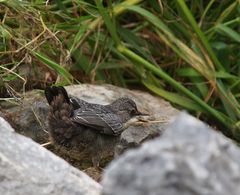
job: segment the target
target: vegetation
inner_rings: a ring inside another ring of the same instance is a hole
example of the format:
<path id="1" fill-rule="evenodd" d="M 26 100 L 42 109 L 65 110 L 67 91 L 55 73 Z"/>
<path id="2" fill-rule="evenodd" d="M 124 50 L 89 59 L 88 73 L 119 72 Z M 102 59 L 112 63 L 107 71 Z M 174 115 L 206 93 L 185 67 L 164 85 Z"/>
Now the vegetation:
<path id="1" fill-rule="evenodd" d="M 0 0 L 0 14 L 1 18 L 0 33 L 0 87 L 7 90 L 10 97 L 15 95 L 14 80 L 21 84 L 23 92 L 26 86 L 42 87 L 47 84 L 67 84 L 79 82 L 104 82 L 125 87 L 141 86 L 173 103 L 181 108 L 186 109 L 221 129 L 226 135 L 240 142 L 240 33 L 239 0 L 227 0 L 223 1 L 215 0 L 204 1 L 164 0 L 151 0 L 147 1 L 137 0 L 109 0 L 105 1 L 63 0 L 48 1 L 38 0 L 25 1 L 15 0 Z M 29 72 L 37 72 L 37 76 L 27 77 L 25 72 L 20 69 L 25 66 L 30 67 Z"/>

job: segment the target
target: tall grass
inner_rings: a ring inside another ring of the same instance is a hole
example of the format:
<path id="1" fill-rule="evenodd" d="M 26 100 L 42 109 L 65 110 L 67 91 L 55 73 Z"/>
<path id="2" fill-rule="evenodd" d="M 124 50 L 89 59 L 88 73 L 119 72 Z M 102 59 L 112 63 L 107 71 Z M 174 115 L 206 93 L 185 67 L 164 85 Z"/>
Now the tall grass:
<path id="1" fill-rule="evenodd" d="M 240 32 L 239 1 L 235 0 L 218 1 L 214 0 L 206 1 L 189 1 L 179 0 L 175 1 L 157 0 L 141 1 L 143 0 L 109 1 L 57 0 L 50 3 L 40 0 L 25 1 L 9 0 L 0 2 L 1 22 L 0 31 L 1 35 L 0 56 L 1 63 L 0 74 L 3 86 L 7 86 L 11 81 L 19 78 L 26 81 L 25 77 L 19 73 L 17 68 L 26 64 L 38 67 L 44 67 L 57 73 L 57 77 L 52 80 L 56 82 L 66 83 L 79 82 L 105 82 L 125 87 L 132 86 L 141 86 L 173 103 L 174 105 L 188 110 L 197 116 L 218 127 L 228 136 L 240 142 L 240 106 L 239 102 L 240 96 Z"/>

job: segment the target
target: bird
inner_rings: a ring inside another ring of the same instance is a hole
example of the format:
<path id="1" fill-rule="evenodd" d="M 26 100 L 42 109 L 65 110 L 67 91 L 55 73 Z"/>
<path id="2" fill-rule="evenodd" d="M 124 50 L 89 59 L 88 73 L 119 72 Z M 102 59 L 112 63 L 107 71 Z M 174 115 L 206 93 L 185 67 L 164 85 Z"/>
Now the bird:
<path id="1" fill-rule="evenodd" d="M 122 97 L 117 99 L 110 104 L 107 105 L 93 104 L 68 94 L 64 87 L 60 86 L 45 87 L 45 96 L 49 104 L 49 108 L 48 121 L 50 138 L 51 142 L 71 155 L 72 154 L 80 160 L 87 159 L 92 162 L 94 167 L 99 167 L 99 163 L 101 159 L 108 158 L 110 154 L 112 157 L 116 144 L 119 142 L 121 133 L 131 124 L 130 120 L 138 116 L 148 115 L 139 111 L 138 111 L 136 103 L 131 99 L 127 97 Z"/>

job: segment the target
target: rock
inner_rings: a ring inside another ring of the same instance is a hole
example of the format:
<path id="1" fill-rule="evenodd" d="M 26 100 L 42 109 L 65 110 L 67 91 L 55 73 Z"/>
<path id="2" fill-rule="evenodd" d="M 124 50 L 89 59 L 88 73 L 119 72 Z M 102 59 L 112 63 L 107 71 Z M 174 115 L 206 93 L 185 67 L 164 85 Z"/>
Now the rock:
<path id="1" fill-rule="evenodd" d="M 132 98 L 136 102 L 138 107 L 140 111 L 148 113 L 152 116 L 157 120 L 162 122 L 145 126 L 132 126 L 127 129 L 122 133 L 121 138 L 120 144 L 118 144 L 115 151 L 115 155 L 119 155 L 124 151 L 129 148 L 139 146 L 142 142 L 157 136 L 166 128 L 166 126 L 170 121 L 178 112 L 178 110 L 174 109 L 169 103 L 162 99 L 145 92 L 134 90 L 130 90 L 110 85 L 95 85 L 84 84 L 80 85 L 74 85 L 66 87 L 68 93 L 80 98 L 91 103 L 105 104 L 109 104 L 117 98 L 126 96 Z"/>
<path id="2" fill-rule="evenodd" d="M 17 102 L 11 103 L 13 102 L 1 102 L 0 106 L 5 118 L 17 132 L 28 137 L 30 137 L 35 141 L 39 143 L 43 143 L 48 142 L 49 139 L 47 131 L 48 131 L 48 127 L 46 122 L 47 120 L 48 110 L 48 106 L 46 101 L 44 97 L 43 96 L 43 92 L 39 90 L 35 90 L 25 93 L 25 94 L 23 99 Z"/>
<path id="3" fill-rule="evenodd" d="M 82 172 L 72 167 L 67 163 L 30 139 L 16 133 L 4 119 L 0 117 L 0 190 L 0 194 L 9 195 L 34 195 L 32 194 L 45 195 L 53 194 L 60 195 L 68 194 L 83 195 L 96 195 L 100 194 L 101 186 Z"/>
<path id="4" fill-rule="evenodd" d="M 140 148 L 126 152 L 120 158 L 113 161 L 107 168 L 102 180 L 103 190 L 102 195 L 157 195 L 177 195 L 181 194 L 188 195 L 223 195 L 227 194 L 236 195 L 240 194 L 240 150 L 233 142 L 218 132 L 211 129 L 196 119 L 184 113 L 183 112 L 170 126 L 163 134 L 162 136 L 151 141 L 144 143 Z"/>
<path id="5" fill-rule="evenodd" d="M 164 130 L 171 119 L 173 117 L 179 112 L 168 103 L 160 98 L 144 92 L 128 90 L 110 85 L 97 85 L 83 84 L 81 85 L 74 85 L 65 87 L 69 94 L 87 101 L 91 103 L 108 104 L 120 97 L 127 96 L 135 100 L 140 111 L 149 113 L 152 116 L 157 120 L 163 122 L 151 124 L 143 126 L 134 126 L 130 127 L 123 132 L 120 139 L 120 142 L 116 143 L 114 151 L 108 153 L 110 154 L 115 153 L 116 156 L 120 154 L 128 148 L 139 146 L 143 142 L 159 135 Z M 48 106 L 42 91 L 37 90 L 26 93 L 24 98 L 18 106 L 0 104 L 6 113 L 6 117 L 11 124 L 16 130 L 18 132 L 26 136 L 30 137 L 38 143 L 43 143 L 48 142 L 48 135 L 46 132 L 48 131 L 47 120 Z M 89 164 L 85 165 L 73 163 L 72 159 L 68 155 L 58 153 L 64 153 L 62 152 L 51 150 L 61 156 L 76 167 L 83 168 L 87 168 Z M 112 156 L 108 159 L 112 160 Z"/>

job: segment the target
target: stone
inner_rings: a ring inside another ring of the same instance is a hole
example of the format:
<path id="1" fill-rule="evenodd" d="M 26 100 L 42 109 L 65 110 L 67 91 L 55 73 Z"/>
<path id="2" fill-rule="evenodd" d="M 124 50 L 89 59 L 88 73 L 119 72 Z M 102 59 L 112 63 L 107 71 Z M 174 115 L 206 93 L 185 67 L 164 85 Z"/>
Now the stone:
<path id="1" fill-rule="evenodd" d="M 23 135 L 31 138 L 35 141 L 39 143 L 44 143 L 49 141 L 47 120 L 48 112 L 48 106 L 43 96 L 43 92 L 39 90 L 34 90 L 24 94 L 24 98 L 16 102 L 1 102 L 0 106 L 3 114 L 2 115 L 11 125 L 17 132 Z"/>
<path id="2" fill-rule="evenodd" d="M 148 124 L 144 126 L 132 126 L 125 130 L 121 135 L 120 143 L 116 145 L 115 154 L 117 156 L 123 153 L 126 149 L 138 146 L 145 141 L 153 138 L 161 134 L 164 130 L 173 117 L 179 112 L 169 104 L 169 103 L 162 99 L 145 92 L 134 90 L 130 90 L 110 85 L 97 85 L 83 84 L 81 85 L 74 85 L 66 87 L 67 92 L 72 95 L 80 98 L 91 103 L 108 104 L 120 97 L 128 97 L 132 99 L 136 102 L 137 106 L 141 112 L 148 113 L 156 120 L 160 122 L 158 123 Z"/>
<path id="3" fill-rule="evenodd" d="M 99 195 L 102 187 L 84 173 L 69 165 L 69 164 L 30 139 L 15 132 L 7 122 L 1 117 L 0 118 L 0 189 L 0 194 L 9 195 L 31 195 L 35 194 L 42 195 L 47 195 L 51 194 L 62 195 L 68 194 L 77 195 Z"/>
<path id="4" fill-rule="evenodd" d="M 213 130 L 195 118 L 183 112 L 164 132 L 161 137 L 155 138 L 154 140 L 146 142 L 139 148 L 127 151 L 117 159 L 113 160 L 106 169 L 101 183 L 103 187 L 102 195 L 168 195 L 177 195 L 181 194 L 188 195 L 223 195 L 227 194 L 236 195 L 240 194 L 240 151 L 233 141 L 227 138 L 223 135 L 215 130 Z"/>

